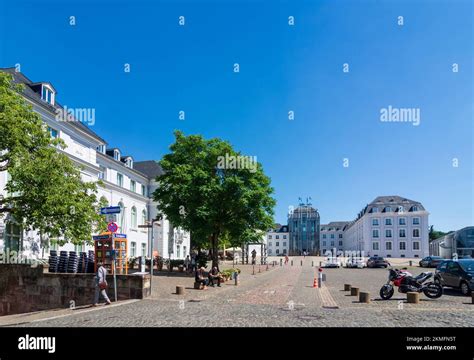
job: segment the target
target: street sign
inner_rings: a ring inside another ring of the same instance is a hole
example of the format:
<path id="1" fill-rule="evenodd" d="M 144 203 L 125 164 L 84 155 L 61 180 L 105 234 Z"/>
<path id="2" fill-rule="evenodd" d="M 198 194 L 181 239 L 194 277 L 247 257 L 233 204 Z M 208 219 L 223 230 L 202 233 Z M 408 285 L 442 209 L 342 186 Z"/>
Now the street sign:
<path id="1" fill-rule="evenodd" d="M 112 235 L 114 236 L 112 237 L 117 238 L 127 238 L 126 234 L 122 234 L 116 233 Z"/>
<path id="2" fill-rule="evenodd" d="M 112 214 L 117 214 L 121 212 L 121 207 L 119 206 L 112 206 L 110 207 L 105 207 L 100 210 L 101 215 Z"/>
<path id="3" fill-rule="evenodd" d="M 108 222 L 107 228 L 110 232 L 115 233 L 118 229 L 118 227 L 116 223 L 112 222 L 110 222 L 109 224 Z"/>
<path id="4" fill-rule="evenodd" d="M 110 238 L 110 236 L 108 235 L 96 235 L 98 236 L 93 236 L 93 240 L 95 241 L 102 240 L 106 240 Z"/>
<path id="5" fill-rule="evenodd" d="M 115 214 L 107 214 L 106 217 L 106 221 L 109 222 L 117 222 L 117 215 Z"/>

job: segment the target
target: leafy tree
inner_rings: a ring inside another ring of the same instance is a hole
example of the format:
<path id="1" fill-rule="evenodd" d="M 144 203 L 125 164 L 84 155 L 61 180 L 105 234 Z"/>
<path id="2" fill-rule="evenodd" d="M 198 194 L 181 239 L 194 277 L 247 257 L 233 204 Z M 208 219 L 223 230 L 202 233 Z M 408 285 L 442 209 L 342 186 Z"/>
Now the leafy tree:
<path id="1" fill-rule="evenodd" d="M 433 225 L 430 226 L 429 235 L 429 241 L 436 239 L 445 235 L 449 233 L 435 230 Z"/>
<path id="2" fill-rule="evenodd" d="M 185 136 L 181 131 L 175 131 L 175 144 L 170 147 L 171 153 L 165 155 L 160 163 L 164 171 L 163 175 L 157 178 L 159 186 L 152 196 L 158 202 L 160 209 L 175 226 L 179 226 L 191 232 L 194 243 L 193 235 L 198 235 L 199 244 L 208 244 L 212 255 L 212 266 L 218 266 L 218 252 L 219 240 L 223 235 L 231 239 L 239 239 L 238 246 L 242 245 L 240 241 L 249 239 L 249 234 L 265 231 L 273 225 L 273 208 L 276 202 L 271 196 L 273 192 L 269 179 L 263 172 L 261 164 L 257 163 L 255 168 L 234 168 L 218 166 L 221 156 L 241 156 L 240 152 L 235 151 L 229 143 L 217 138 L 207 140 L 199 135 Z"/>
<path id="3" fill-rule="evenodd" d="M 25 229 L 37 230 L 41 235 L 51 238 L 60 238 L 60 242 L 71 242 L 78 244 L 91 240 L 92 232 L 103 227 L 104 218 L 98 214 L 99 203 L 96 196 L 97 188 L 96 183 L 82 181 L 80 171 L 62 150 L 66 147 L 63 141 L 51 137 L 44 123 L 20 94 L 22 87 L 13 83 L 10 75 L 0 71 L 0 171 L 8 171 L 9 179 L 6 186 L 6 196 L 0 199 L 0 217 L 8 214 Z"/>

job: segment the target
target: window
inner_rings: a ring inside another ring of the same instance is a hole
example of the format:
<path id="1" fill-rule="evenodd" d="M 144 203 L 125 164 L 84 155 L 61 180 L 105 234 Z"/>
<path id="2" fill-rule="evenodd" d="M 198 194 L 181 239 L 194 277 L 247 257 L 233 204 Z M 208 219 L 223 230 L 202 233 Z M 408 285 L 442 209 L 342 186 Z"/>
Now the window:
<path id="1" fill-rule="evenodd" d="M 283 235 L 283 239 L 287 239 L 287 236 L 285 235 Z"/>
<path id="2" fill-rule="evenodd" d="M 180 258 L 181 254 L 181 250 L 180 245 L 177 245 L 177 257 Z"/>
<path id="3" fill-rule="evenodd" d="M 59 133 L 58 132 L 57 130 L 52 128 L 48 126 L 48 128 L 47 129 L 50 134 L 51 138 L 58 138 Z"/>
<path id="4" fill-rule="evenodd" d="M 285 249 L 283 249 L 283 254 L 286 254 L 287 252 L 287 250 Z"/>
<path id="5" fill-rule="evenodd" d="M 144 210 L 142 212 L 142 218 L 141 223 L 142 225 L 146 225 L 147 221 L 147 212 L 148 211 Z"/>
<path id="6" fill-rule="evenodd" d="M 185 246 L 183 246 L 183 257 L 187 256 L 187 247 Z"/>
<path id="7" fill-rule="evenodd" d="M 339 246 L 343 246 L 343 241 L 339 241 Z"/>
<path id="8" fill-rule="evenodd" d="M 279 239 L 279 235 L 276 235 L 276 239 Z"/>
<path id="9" fill-rule="evenodd" d="M 127 158 L 126 163 L 125 163 L 127 167 L 132 168 L 133 168 L 133 160 L 131 158 Z"/>
<path id="10" fill-rule="evenodd" d="M 399 225 L 406 225 L 406 218 L 399 218 Z"/>
<path id="11" fill-rule="evenodd" d="M 372 250 L 377 251 L 379 250 L 379 243 L 377 242 L 373 242 L 372 245 Z"/>
<path id="12" fill-rule="evenodd" d="M 123 187 L 123 175 L 119 173 L 117 173 L 117 185 Z"/>
<path id="13" fill-rule="evenodd" d="M 387 242 L 385 243 L 386 247 L 386 250 L 390 251 L 391 249 L 392 251 L 392 242 Z"/>
<path id="14" fill-rule="evenodd" d="M 379 230 L 377 229 L 373 229 L 372 234 L 373 238 L 378 238 L 379 236 Z"/>
<path id="15" fill-rule="evenodd" d="M 326 239 L 326 234 L 323 234 L 323 239 Z"/>
<path id="16" fill-rule="evenodd" d="M 136 257 L 136 242 L 131 242 L 131 257 Z"/>
<path id="17" fill-rule="evenodd" d="M 339 238 L 343 238 L 343 235 L 341 234 L 339 234 Z"/>
<path id="18" fill-rule="evenodd" d="M 379 226 L 379 220 L 378 218 L 374 218 L 373 220 L 372 218 L 372 225 L 375 226 Z"/>
<path id="19" fill-rule="evenodd" d="M 5 231 L 5 235 L 4 252 L 6 249 L 10 249 L 10 251 L 14 251 L 19 252 L 21 249 L 22 231 L 20 225 L 12 221 L 8 221 L 6 224 Z"/>
<path id="20" fill-rule="evenodd" d="M 420 218 L 418 217 L 414 217 L 412 223 L 414 225 L 419 225 L 420 223 Z"/>
<path id="21" fill-rule="evenodd" d="M 142 184 L 141 187 L 141 192 L 142 196 L 147 196 L 146 193 L 146 186 Z"/>
<path id="22" fill-rule="evenodd" d="M 414 241 L 413 244 L 413 250 L 420 250 L 420 242 L 416 241 Z"/>
<path id="23" fill-rule="evenodd" d="M 124 205 L 121 201 L 118 205 L 121 209 L 121 211 L 118 215 L 117 213 L 117 223 L 120 228 L 121 228 L 121 232 L 124 232 L 125 222 L 125 210 Z"/>
<path id="24" fill-rule="evenodd" d="M 378 213 L 379 211 L 380 210 L 376 207 L 375 207 L 373 208 L 372 209 L 372 213 Z"/>
<path id="25" fill-rule="evenodd" d="M 276 249 L 276 254 L 279 254 L 279 249 Z"/>
<path id="26" fill-rule="evenodd" d="M 405 238 L 406 236 L 406 230 L 404 229 L 399 229 L 399 237 L 401 238 Z"/>
<path id="27" fill-rule="evenodd" d="M 134 192 L 136 192 L 136 182 L 133 180 L 131 180 L 130 183 L 130 190 Z"/>
<path id="28" fill-rule="evenodd" d="M 323 241 L 323 246 L 326 246 L 326 241 Z"/>
<path id="29" fill-rule="evenodd" d="M 332 247 L 336 244 L 335 243 L 334 241 L 331 241 L 331 245 Z"/>
<path id="30" fill-rule="evenodd" d="M 413 229 L 413 237 L 417 238 L 420 237 L 419 230 L 420 229 Z"/>
<path id="31" fill-rule="evenodd" d="M 147 244 L 143 243 L 141 245 L 141 256 L 146 257 L 146 245 Z M 178 257 L 179 255 L 179 245 L 178 247 Z"/>
<path id="32" fill-rule="evenodd" d="M 106 180 L 106 173 L 107 169 L 105 167 L 101 166 L 99 166 L 99 170 L 98 177 L 99 179 Z"/>
<path id="33" fill-rule="evenodd" d="M 268 242 L 268 246 L 272 246 L 272 242 Z"/>
<path id="34" fill-rule="evenodd" d="M 42 100 L 47 102 L 53 105 L 53 92 L 48 88 L 46 86 L 42 86 L 42 91 L 41 98 Z"/>
<path id="35" fill-rule="evenodd" d="M 269 234 L 268 239 L 272 239 L 272 235 L 270 235 Z"/>
<path id="36" fill-rule="evenodd" d="M 279 242 L 276 242 L 276 246 L 279 246 Z"/>
<path id="37" fill-rule="evenodd" d="M 391 207 L 385 207 L 384 210 L 384 212 L 391 212 L 392 211 Z"/>
<path id="38" fill-rule="evenodd" d="M 100 145 L 97 147 L 97 151 L 103 154 L 105 154 L 105 145 Z"/>
<path id="39" fill-rule="evenodd" d="M 272 251 L 270 248 L 268 251 L 268 255 L 272 255 Z"/>
<path id="40" fill-rule="evenodd" d="M 416 205 L 412 207 L 412 211 L 414 212 L 418 211 L 418 207 Z"/>
<path id="41" fill-rule="evenodd" d="M 331 234 L 331 239 L 334 239 L 334 234 Z"/>
<path id="42" fill-rule="evenodd" d="M 385 232 L 385 237 L 390 238 L 392 237 L 392 230 L 390 229 L 386 229 Z"/>
<path id="43" fill-rule="evenodd" d="M 399 249 L 402 250 L 406 250 L 406 242 L 403 241 L 399 243 Z"/>
<path id="44" fill-rule="evenodd" d="M 120 152 L 118 150 L 114 150 L 114 159 L 118 161 L 120 161 Z"/>
<path id="45" fill-rule="evenodd" d="M 285 242 L 283 242 L 283 246 L 286 247 L 287 245 L 287 243 Z"/>
<path id="46" fill-rule="evenodd" d="M 131 227 L 134 229 L 138 228 L 137 227 L 137 211 L 135 205 L 131 210 Z"/>
<path id="47" fill-rule="evenodd" d="M 385 221 L 385 225 L 390 226 L 392 225 L 392 219 L 390 218 L 386 218 Z"/>

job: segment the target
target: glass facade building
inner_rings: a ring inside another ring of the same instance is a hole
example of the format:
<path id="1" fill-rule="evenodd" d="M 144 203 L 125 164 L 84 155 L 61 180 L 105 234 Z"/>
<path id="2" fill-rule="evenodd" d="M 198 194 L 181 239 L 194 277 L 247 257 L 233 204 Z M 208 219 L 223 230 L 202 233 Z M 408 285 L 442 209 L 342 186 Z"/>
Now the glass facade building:
<path id="1" fill-rule="evenodd" d="M 320 217 L 318 211 L 311 206 L 311 204 L 300 204 L 297 208 L 291 211 L 288 216 L 289 238 L 290 236 L 289 247 L 289 255 L 302 255 L 304 251 L 311 255 L 318 255 L 320 244 Z"/>

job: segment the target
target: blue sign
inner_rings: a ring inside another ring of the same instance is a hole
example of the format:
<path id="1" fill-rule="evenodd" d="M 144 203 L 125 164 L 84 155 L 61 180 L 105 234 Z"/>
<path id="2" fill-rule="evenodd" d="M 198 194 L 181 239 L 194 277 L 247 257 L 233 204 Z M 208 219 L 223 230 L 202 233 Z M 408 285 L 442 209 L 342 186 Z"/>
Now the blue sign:
<path id="1" fill-rule="evenodd" d="M 119 206 L 110 206 L 112 207 L 107 207 L 101 208 L 100 213 L 101 215 L 112 214 L 117 214 L 121 212 L 121 207 Z"/>
<path id="2" fill-rule="evenodd" d="M 116 223 L 112 222 L 110 222 L 107 227 L 109 231 L 115 233 L 118 229 L 118 227 Z"/>
<path id="3" fill-rule="evenodd" d="M 116 238 L 127 238 L 127 235 L 125 234 L 118 234 L 117 233 L 113 234 L 113 237 Z"/>
<path id="4" fill-rule="evenodd" d="M 110 235 L 96 235 L 98 236 L 93 236 L 93 240 L 95 241 L 102 240 L 106 240 L 110 238 Z"/>

